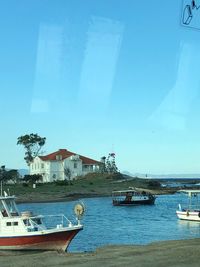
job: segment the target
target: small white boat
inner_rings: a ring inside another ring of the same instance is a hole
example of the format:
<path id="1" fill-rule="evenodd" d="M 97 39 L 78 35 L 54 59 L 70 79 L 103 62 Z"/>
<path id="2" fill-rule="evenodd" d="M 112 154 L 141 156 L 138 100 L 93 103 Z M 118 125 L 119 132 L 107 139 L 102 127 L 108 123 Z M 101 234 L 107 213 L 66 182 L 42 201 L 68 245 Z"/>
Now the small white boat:
<path id="1" fill-rule="evenodd" d="M 19 211 L 15 202 L 15 196 L 8 196 L 5 192 L 5 196 L 0 196 L 0 250 L 50 250 L 65 251 L 69 245 L 71 241 L 79 231 L 83 229 L 83 225 L 81 225 L 80 220 L 81 215 L 83 215 L 84 211 L 84 207 L 81 203 L 76 205 L 74 208 L 74 210 L 77 216 L 77 224 L 72 224 L 63 214 L 59 215 L 49 215 L 45 216 L 41 215 L 33 215 L 31 211 L 19 212 Z M 49 227 L 44 223 L 45 217 L 52 218 L 56 216 L 56 219 L 51 221 L 56 221 L 56 225 L 52 225 Z M 58 217 L 60 219 L 58 222 Z"/>
<path id="2" fill-rule="evenodd" d="M 183 207 L 182 206 L 181 204 L 178 205 L 178 209 L 176 212 L 178 218 L 182 220 L 196 221 L 200 221 L 200 207 L 199 202 L 200 190 L 181 190 L 177 192 L 186 194 L 188 197 L 188 205 Z"/>

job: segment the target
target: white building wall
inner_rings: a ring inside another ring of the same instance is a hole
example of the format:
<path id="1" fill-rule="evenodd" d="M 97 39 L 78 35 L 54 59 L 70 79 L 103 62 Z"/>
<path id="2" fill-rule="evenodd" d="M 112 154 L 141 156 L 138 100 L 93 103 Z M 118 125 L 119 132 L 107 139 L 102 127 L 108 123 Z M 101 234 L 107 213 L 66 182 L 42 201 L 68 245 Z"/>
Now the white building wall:
<path id="1" fill-rule="evenodd" d="M 58 160 L 56 161 L 52 161 L 51 160 L 50 165 L 49 182 L 52 182 L 58 180 L 64 180 L 64 175 L 63 160 Z"/>
<path id="2" fill-rule="evenodd" d="M 42 161 L 39 157 L 36 157 L 32 163 L 30 165 L 30 175 L 39 174 L 43 176 L 43 182 L 47 182 L 48 178 L 49 168 L 49 162 Z"/>
<path id="3" fill-rule="evenodd" d="M 64 160 L 64 166 L 65 168 L 69 168 L 71 172 L 71 179 L 73 179 L 78 176 L 82 175 L 82 159 L 81 161 L 79 157 L 76 157 L 76 158 L 72 156 L 73 157 L 70 157 Z"/>
<path id="4" fill-rule="evenodd" d="M 82 164 L 82 160 L 80 159 L 78 155 L 75 155 L 70 157 L 63 160 L 61 159 L 53 161 L 43 161 L 38 157 L 36 157 L 32 163 L 30 165 L 30 173 L 31 175 L 36 174 L 41 174 L 43 178 L 43 182 L 52 182 L 58 180 L 64 180 L 69 178 L 65 177 L 64 170 L 64 169 L 69 168 L 71 172 L 71 178 L 69 179 L 74 179 L 78 176 L 85 175 L 92 172 L 96 171 L 98 168 L 91 164 Z"/>

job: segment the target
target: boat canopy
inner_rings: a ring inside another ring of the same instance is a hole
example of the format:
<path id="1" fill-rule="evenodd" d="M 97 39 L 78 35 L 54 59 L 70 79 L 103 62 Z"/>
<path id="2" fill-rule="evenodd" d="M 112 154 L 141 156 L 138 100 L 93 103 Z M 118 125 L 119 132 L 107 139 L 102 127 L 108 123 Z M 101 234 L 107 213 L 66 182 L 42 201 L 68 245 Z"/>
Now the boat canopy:
<path id="1" fill-rule="evenodd" d="M 146 189 L 135 188 L 133 187 L 129 187 L 128 189 L 120 190 L 113 190 L 112 193 L 126 193 L 133 192 L 140 193 L 147 192 Z"/>
<path id="2" fill-rule="evenodd" d="M 189 194 L 200 194 L 200 190 L 190 189 L 192 190 L 181 190 L 177 191 L 177 192 Z"/>
<path id="3" fill-rule="evenodd" d="M 19 212 L 16 206 L 15 200 L 15 196 L 0 196 L 0 214 L 4 217 L 8 217 L 19 216 Z"/>
<path id="4" fill-rule="evenodd" d="M 112 191 L 112 193 L 128 193 L 131 192 L 129 193 L 134 192 L 139 192 L 136 190 L 120 190 L 118 191 Z"/>
<path id="5" fill-rule="evenodd" d="M 128 190 L 118 190 L 118 191 L 116 190 L 112 191 L 112 196 L 118 196 L 133 195 L 150 195 L 150 193 L 144 190 L 130 189 L 126 189 Z"/>
<path id="6" fill-rule="evenodd" d="M 196 189 L 192 190 L 193 189 L 189 190 L 180 190 L 176 192 L 187 194 L 189 196 L 187 197 L 198 196 L 196 195 L 200 194 L 200 190 L 194 190 Z"/>

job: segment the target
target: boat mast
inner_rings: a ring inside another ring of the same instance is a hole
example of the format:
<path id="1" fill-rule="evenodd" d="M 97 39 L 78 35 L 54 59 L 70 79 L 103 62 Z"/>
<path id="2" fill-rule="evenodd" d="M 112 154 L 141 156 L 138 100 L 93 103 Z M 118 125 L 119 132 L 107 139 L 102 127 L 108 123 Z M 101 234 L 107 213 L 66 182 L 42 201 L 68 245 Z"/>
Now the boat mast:
<path id="1" fill-rule="evenodd" d="M 189 208 L 190 210 L 191 208 L 192 198 L 192 194 L 193 193 L 189 192 L 189 206 L 188 204 Z"/>

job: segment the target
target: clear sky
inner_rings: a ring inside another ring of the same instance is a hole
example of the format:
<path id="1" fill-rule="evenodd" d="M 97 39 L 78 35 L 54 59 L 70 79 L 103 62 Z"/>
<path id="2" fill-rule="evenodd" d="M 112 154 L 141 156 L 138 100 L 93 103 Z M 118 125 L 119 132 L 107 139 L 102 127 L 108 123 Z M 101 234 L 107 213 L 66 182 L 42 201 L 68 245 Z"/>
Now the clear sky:
<path id="1" fill-rule="evenodd" d="M 200 14 L 200 10 L 193 9 L 193 22 L 185 26 L 181 23 L 184 7 L 192 2 L 188 0 L 145 0 L 141 1 L 129 0 L 8 0 L 0 2 L 0 118 L 1 122 L 0 143 L 0 164 L 10 168 L 26 168 L 23 148 L 16 145 L 18 136 L 35 132 L 48 139 L 44 148 L 45 154 L 63 148 L 98 160 L 103 156 L 115 151 L 117 165 L 121 171 L 161 174 L 174 173 L 200 173 Z"/>

